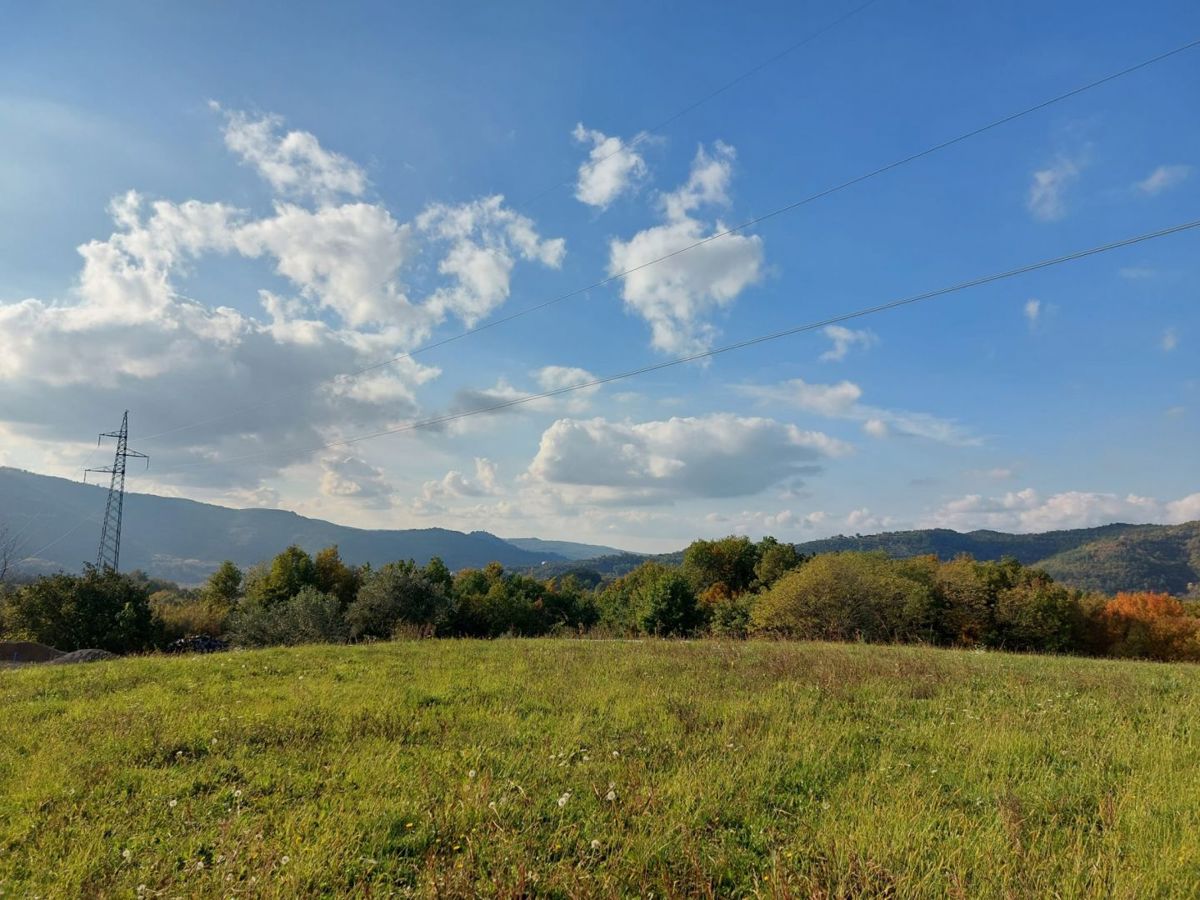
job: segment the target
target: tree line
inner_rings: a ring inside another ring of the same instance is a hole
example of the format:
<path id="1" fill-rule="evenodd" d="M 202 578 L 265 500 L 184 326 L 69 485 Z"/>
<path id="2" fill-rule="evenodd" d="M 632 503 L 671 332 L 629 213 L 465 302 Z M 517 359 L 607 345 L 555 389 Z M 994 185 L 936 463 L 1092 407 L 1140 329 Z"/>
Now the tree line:
<path id="1" fill-rule="evenodd" d="M 225 561 L 200 589 L 182 589 L 168 582 L 88 568 L 80 575 L 58 573 L 6 591 L 0 602 L 0 636 L 37 640 L 65 650 L 91 646 L 122 653 L 154 650 L 188 634 L 207 634 L 245 647 L 380 640 L 401 636 L 495 637 L 600 633 L 613 635 L 747 637 L 897 643 L 1175 660 L 1200 660 L 1200 605 L 1161 594 L 1131 593 L 1111 597 L 1067 588 L 1039 570 L 1010 559 L 982 562 L 965 555 L 945 562 L 929 555 L 897 560 L 880 553 L 842 552 L 803 556 L 790 543 L 734 537 L 691 543 L 678 566 L 649 560 L 628 574 L 608 581 L 585 569 L 549 579 L 504 570 L 499 563 L 452 573 L 441 560 L 392 562 L 378 567 L 346 565 L 335 545 L 312 555 L 295 545 L 246 572 Z"/>

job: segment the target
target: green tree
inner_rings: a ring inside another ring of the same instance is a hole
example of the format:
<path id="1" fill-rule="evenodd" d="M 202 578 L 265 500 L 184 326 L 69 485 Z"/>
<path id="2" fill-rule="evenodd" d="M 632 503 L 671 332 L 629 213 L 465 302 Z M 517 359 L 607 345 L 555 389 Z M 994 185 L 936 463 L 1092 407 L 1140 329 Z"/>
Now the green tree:
<path id="1" fill-rule="evenodd" d="M 337 545 L 332 545 L 321 550 L 316 556 L 313 563 L 313 584 L 319 591 L 336 596 L 344 608 L 354 601 L 361 582 L 360 572 L 356 569 L 348 566 L 341 559 Z"/>
<path id="2" fill-rule="evenodd" d="M 773 537 L 767 536 L 760 541 L 757 547 L 757 561 L 754 566 L 753 572 L 756 583 L 761 588 L 768 588 L 787 572 L 802 565 L 805 560 L 792 543 L 782 543 Z"/>
<path id="3" fill-rule="evenodd" d="M 703 624 L 703 618 L 691 582 L 680 573 L 670 571 L 653 580 L 643 592 L 638 610 L 638 624 L 643 632 L 662 636 L 683 635 L 691 633 Z"/>
<path id="4" fill-rule="evenodd" d="M 882 554 L 836 553 L 818 555 L 803 566 L 785 575 L 760 597 L 754 608 L 753 619 L 756 629 L 801 638 L 828 640 L 861 640 L 882 642 L 929 639 L 933 608 L 932 592 L 927 586 L 900 573 L 897 566 Z"/>
<path id="5" fill-rule="evenodd" d="M 203 596 L 209 603 L 227 608 L 232 607 L 237 601 L 240 595 L 243 582 L 243 573 L 232 561 L 226 560 L 209 577 L 203 589 Z"/>
<path id="6" fill-rule="evenodd" d="M 230 623 L 230 635 L 236 645 L 250 647 L 343 642 L 348 639 L 350 630 L 338 598 L 319 591 L 309 584 L 300 588 L 296 594 L 282 601 L 270 602 L 259 596 L 245 598 L 232 615 Z"/>
<path id="7" fill-rule="evenodd" d="M 745 536 L 730 536 L 717 541 L 699 540 L 692 543 L 684 552 L 682 571 L 696 594 L 701 594 L 717 584 L 723 584 L 733 596 L 750 589 L 754 583 L 758 552 L 756 546 Z"/>
<path id="8" fill-rule="evenodd" d="M 300 547 L 292 545 L 274 558 L 268 568 L 257 577 L 248 577 L 245 592 L 246 599 L 260 600 L 268 606 L 286 601 L 297 594 L 305 586 L 315 587 L 316 571 L 312 558 Z"/>
<path id="9" fill-rule="evenodd" d="M 398 625 L 405 624 L 434 628 L 442 623 L 449 610 L 449 600 L 445 592 L 435 585 L 411 562 L 395 562 L 384 565 L 366 576 L 356 598 L 347 609 L 346 614 L 351 636 L 356 639 L 369 638 L 385 639 L 391 637 Z"/>
<path id="10" fill-rule="evenodd" d="M 63 573 L 40 578 L 16 591 L 9 601 L 5 618 L 6 626 L 12 634 L 53 646 L 64 651 L 96 647 L 116 654 L 149 650 L 157 635 L 157 627 L 151 610 L 147 589 L 129 577 L 107 569 L 101 570 L 89 565 L 80 577 Z"/>

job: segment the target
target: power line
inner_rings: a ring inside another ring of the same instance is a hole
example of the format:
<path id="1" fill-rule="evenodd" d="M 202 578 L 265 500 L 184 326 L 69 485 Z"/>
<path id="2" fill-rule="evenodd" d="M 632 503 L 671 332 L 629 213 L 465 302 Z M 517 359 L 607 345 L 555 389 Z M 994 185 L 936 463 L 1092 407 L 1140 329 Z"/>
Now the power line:
<path id="1" fill-rule="evenodd" d="M 666 254 L 584 286 L 539 302 L 485 323 L 336 377 L 343 380 L 350 380 L 513 321 L 562 302 L 606 286 L 637 272 L 646 269 L 712 242 L 737 233 L 897 169 L 1106 84 L 1200 46 L 1199 38 L 1070 90 L 859 175 L 713 234 Z M 280 400 L 306 391 L 282 391 L 272 398 L 203 420 L 161 431 L 141 439 L 145 442 L 171 434 L 204 426 L 263 408 Z"/>
<path id="2" fill-rule="evenodd" d="M 697 353 L 539 393 L 509 400 L 483 407 L 448 414 L 396 427 L 328 442 L 302 449 L 304 453 L 340 446 L 346 446 L 379 437 L 437 426 L 473 416 L 500 411 L 528 403 L 606 384 L 705 359 L 852 320 L 915 304 L 1059 265 L 1190 230 L 1200 228 L 1200 218 L 1168 227 L 1032 263 L 820 320 L 761 335 Z M 269 454 L 275 451 L 270 449 L 223 460 L 207 460 L 199 463 L 185 464 L 176 468 L 236 462 Z"/>

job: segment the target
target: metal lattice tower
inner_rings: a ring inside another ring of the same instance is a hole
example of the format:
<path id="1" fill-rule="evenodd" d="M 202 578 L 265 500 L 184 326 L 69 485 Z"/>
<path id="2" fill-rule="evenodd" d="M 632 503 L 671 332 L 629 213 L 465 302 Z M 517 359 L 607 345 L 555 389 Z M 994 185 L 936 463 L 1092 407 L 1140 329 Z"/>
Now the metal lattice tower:
<path id="1" fill-rule="evenodd" d="M 149 466 L 149 455 L 127 449 L 129 411 L 125 410 L 120 430 L 99 434 L 97 447 L 105 437 L 115 438 L 117 442 L 114 462 L 111 466 L 88 469 L 84 472 L 108 473 L 111 477 L 96 564 L 99 569 L 118 570 L 122 522 L 124 490 L 127 458 L 146 459 Z"/>

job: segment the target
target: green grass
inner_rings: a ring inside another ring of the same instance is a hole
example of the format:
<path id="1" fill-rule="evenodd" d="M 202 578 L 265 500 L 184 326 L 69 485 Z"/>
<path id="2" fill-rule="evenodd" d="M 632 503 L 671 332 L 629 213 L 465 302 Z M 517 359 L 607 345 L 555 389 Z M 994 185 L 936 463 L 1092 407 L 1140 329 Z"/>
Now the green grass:
<path id="1" fill-rule="evenodd" d="M 0 894 L 6 897 L 194 896 L 591 895 L 1094 897 L 1197 896 L 1200 892 L 1200 667 L 867 646 L 504 640 L 405 642 L 364 647 L 319 647 L 0 671 Z"/>

